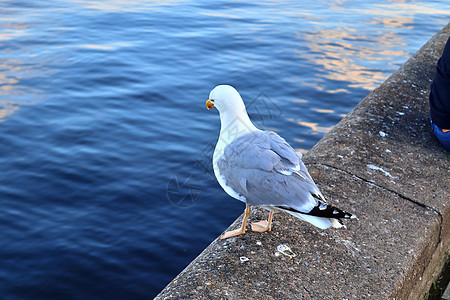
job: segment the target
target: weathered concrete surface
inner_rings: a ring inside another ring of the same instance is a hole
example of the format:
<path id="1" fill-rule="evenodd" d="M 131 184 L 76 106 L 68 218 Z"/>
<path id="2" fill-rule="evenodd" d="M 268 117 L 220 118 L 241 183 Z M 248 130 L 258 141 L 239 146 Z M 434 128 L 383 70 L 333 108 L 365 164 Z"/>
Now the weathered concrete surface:
<path id="1" fill-rule="evenodd" d="M 405 282 L 407 289 L 411 290 L 412 295 L 423 295 L 429 288 L 433 279 L 437 277 L 444 261 L 445 253 L 450 247 L 450 153 L 443 148 L 431 133 L 428 98 L 430 85 L 434 75 L 436 63 L 450 34 L 450 23 L 436 35 L 406 62 L 401 68 L 370 94 L 345 118 L 308 153 L 307 162 L 324 165 L 338 169 L 396 193 L 407 201 L 421 205 L 438 213 L 441 219 L 439 239 L 440 243 L 436 246 L 435 253 L 423 265 L 416 265 L 409 275 L 409 284 Z M 410 230 L 420 230 L 418 227 Z M 419 269 L 428 266 L 426 270 Z"/>
<path id="2" fill-rule="evenodd" d="M 249 232 L 243 236 L 222 241 L 217 239 L 158 295 L 159 299 L 421 299 L 439 272 L 450 244 L 450 156 L 431 135 L 428 117 L 428 93 L 436 62 L 450 33 L 450 23 L 384 83 L 367 97 L 304 157 L 311 174 L 327 198 L 344 209 L 356 213 L 359 219 L 348 221 L 346 229 L 323 231 L 286 214 L 275 214 L 273 232 L 266 233 Z M 254 210 L 250 218 L 256 220 L 267 217 L 263 210 Z M 293 251 L 282 254 L 279 250 L 285 244 Z M 239 227 L 241 216 L 230 228 Z"/>

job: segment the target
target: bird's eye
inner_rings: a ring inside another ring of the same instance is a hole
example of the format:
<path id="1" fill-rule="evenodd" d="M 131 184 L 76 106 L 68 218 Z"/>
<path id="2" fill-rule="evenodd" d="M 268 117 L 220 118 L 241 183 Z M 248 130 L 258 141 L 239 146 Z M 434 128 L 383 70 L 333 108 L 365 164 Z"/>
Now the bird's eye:
<path id="1" fill-rule="evenodd" d="M 209 100 L 212 102 L 214 102 L 214 100 L 212 99 Z"/>

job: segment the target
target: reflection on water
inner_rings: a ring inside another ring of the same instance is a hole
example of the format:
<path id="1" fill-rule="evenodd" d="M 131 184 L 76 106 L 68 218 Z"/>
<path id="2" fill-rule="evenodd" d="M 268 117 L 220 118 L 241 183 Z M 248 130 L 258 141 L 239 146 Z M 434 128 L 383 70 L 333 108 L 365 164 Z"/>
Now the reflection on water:
<path id="1" fill-rule="evenodd" d="M 128 47 L 132 46 L 132 45 L 128 43 L 124 43 L 118 42 L 117 43 L 103 44 L 86 44 L 80 45 L 77 47 L 83 48 L 97 50 L 106 50 L 104 51 L 111 50 L 116 50 L 121 47 Z"/>
<path id="2" fill-rule="evenodd" d="M 0 54 L 0 95 L 2 99 L 6 99 L 11 95 L 17 94 L 15 87 L 23 77 L 24 69 L 29 69 L 24 62 L 16 58 L 20 52 L 14 44 L 9 44 L 10 41 L 25 37 L 30 34 L 28 30 L 31 26 L 11 16 L 4 16 L 0 15 L 0 26 L 1 30 L 0 35 L 0 45 L 1 49 Z M 1 103 L 3 107 L 0 119 L 10 115 L 17 109 L 13 109 L 13 102 L 9 101 L 2 101 Z"/>
<path id="3" fill-rule="evenodd" d="M 450 15 L 450 6 L 448 2 L 444 2 L 440 3 L 436 2 L 435 3 L 423 1 L 424 2 L 418 1 L 414 3 L 409 3 L 412 1 L 406 0 L 391 0 L 390 3 L 381 3 L 375 4 L 368 9 L 359 9 L 357 8 L 352 10 L 352 13 L 376 16 L 381 16 L 385 18 L 393 18 L 400 19 L 404 17 L 412 19 L 416 19 L 418 15 L 433 16 L 441 15 L 446 16 Z"/>
<path id="4" fill-rule="evenodd" d="M 331 130 L 334 126 L 324 127 L 319 125 L 319 123 L 308 122 L 299 120 L 297 120 L 297 123 L 302 126 L 309 128 L 311 130 L 311 134 L 315 135 L 316 134 L 322 133 L 326 133 Z"/>
<path id="5" fill-rule="evenodd" d="M 309 151 L 307 149 L 297 148 L 293 150 L 297 151 L 295 152 L 299 152 L 303 154 L 305 154 Z"/>
<path id="6" fill-rule="evenodd" d="M 301 119 L 296 120 L 292 118 L 287 118 L 287 121 L 292 122 L 294 122 L 300 125 L 309 129 L 308 134 L 314 135 L 327 133 L 329 131 L 334 127 L 334 125 L 325 127 L 326 126 L 320 126 L 320 123 L 308 122 Z M 305 142 L 303 141 L 305 140 L 297 138 L 292 139 L 297 142 Z M 326 113 L 332 112 L 331 110 L 327 111 Z"/>
<path id="7" fill-rule="evenodd" d="M 10 77 L 9 73 L 10 72 L 18 72 L 21 68 L 17 66 L 11 66 L 9 72 L 7 70 L 5 69 L 9 69 L 7 64 L 0 64 L 0 70 L 5 70 L 5 71 L 5 73 L 0 73 L 0 96 L 4 96 L 10 93 L 13 88 L 13 85 L 18 83 L 19 81 L 19 77 Z"/>
<path id="8" fill-rule="evenodd" d="M 294 99 L 293 102 L 300 103 L 306 103 L 309 101 L 305 99 Z"/>
<path id="9" fill-rule="evenodd" d="M 336 13 L 344 12 L 350 16 L 346 26 L 339 26 L 325 27 L 329 24 L 315 23 L 316 30 L 307 31 L 300 37 L 307 42 L 309 50 L 306 54 L 302 52 L 301 54 L 308 59 L 310 63 L 317 65 L 320 69 L 320 74 L 316 76 L 314 84 L 308 82 L 303 85 L 331 93 L 350 92 L 350 88 L 362 88 L 368 90 L 372 90 L 382 82 L 403 62 L 411 55 L 410 51 L 401 48 L 408 44 L 403 37 L 406 31 L 414 30 L 416 22 L 420 15 L 450 15 L 450 6 L 447 10 L 430 7 L 431 3 L 405 3 L 406 1 L 401 0 L 388 3 L 370 5 L 370 8 L 354 8 L 347 5 L 346 1 L 340 1 L 330 4 L 330 8 Z M 327 81 L 322 79 L 341 82 L 340 86 L 347 86 L 347 88 L 334 89 L 327 86 Z M 393 65 L 389 68 L 375 68 L 369 61 L 384 61 L 387 66 Z M 373 30 L 361 32 L 360 27 L 366 24 L 373 26 Z M 388 31 L 384 29 L 397 29 Z"/>
<path id="10" fill-rule="evenodd" d="M 18 107 L 15 103 L 8 101 L 0 101 L 0 122 L 4 121 L 5 118 L 11 115 L 17 110 L 19 109 L 19 105 Z"/>
<path id="11" fill-rule="evenodd" d="M 44 76 L 44 68 L 39 64 L 34 63 L 32 58 L 23 61 L 19 59 L 9 58 L 3 61 L 0 65 L 0 96 L 2 100 L 0 103 L 0 109 L 2 112 L 0 115 L 0 119 L 10 116 L 18 110 L 19 106 L 28 105 L 33 105 L 41 101 L 44 96 L 41 87 L 35 87 L 32 85 L 23 84 L 24 81 L 31 80 L 36 77 Z M 21 49 L 23 52 L 25 49 Z M 1 60 L 2 55 L 0 55 Z"/>
<path id="12" fill-rule="evenodd" d="M 362 88 L 368 90 L 372 90 L 385 80 L 389 73 L 384 70 L 378 70 L 373 68 L 373 64 L 367 63 L 370 61 L 384 61 L 388 62 L 397 57 L 406 59 L 409 55 L 409 52 L 404 50 L 395 50 L 389 48 L 397 48 L 403 44 L 400 38 L 396 38 L 394 33 L 390 32 L 381 33 L 373 37 L 369 37 L 362 34 L 356 29 L 345 27 L 338 27 L 334 29 L 321 29 L 303 34 L 310 51 L 304 56 L 314 62 L 318 67 L 320 71 L 320 78 L 324 78 L 328 80 L 343 82 L 339 85 L 348 88 L 331 89 L 326 87 L 326 80 L 316 88 L 319 90 L 325 90 L 330 93 L 344 92 L 349 93 L 351 88 Z"/>
<path id="13" fill-rule="evenodd" d="M 0 122 L 12 115 L 19 110 L 20 106 L 36 104 L 43 99 L 42 90 L 31 85 L 22 82 L 33 78 L 42 76 L 45 68 L 42 63 L 37 63 L 37 46 L 33 43 L 26 43 L 33 39 L 32 34 L 33 26 L 29 23 L 24 23 L 22 18 L 4 12 L 0 17 L 0 26 L 3 30 L 0 34 L 0 112 Z"/>
<path id="14" fill-rule="evenodd" d="M 323 113 L 334 114 L 335 112 L 334 110 L 328 109 L 327 109 L 311 108 L 311 110 L 321 113 Z"/>
<path id="15" fill-rule="evenodd" d="M 415 18 L 411 17 L 387 17 L 383 18 L 374 18 L 374 19 L 370 24 L 376 25 L 381 23 L 384 27 L 389 28 L 399 28 L 406 29 L 410 30 L 414 28 L 411 24 L 413 24 Z"/>
<path id="16" fill-rule="evenodd" d="M 87 9 L 92 9 L 99 10 L 107 12 L 138 12 L 144 10 L 149 10 L 160 9 L 167 6 L 174 6 L 182 3 L 186 1 L 182 0 L 167 0 L 163 1 L 147 0 L 68 0 L 75 4 L 79 4 L 82 8 Z"/>

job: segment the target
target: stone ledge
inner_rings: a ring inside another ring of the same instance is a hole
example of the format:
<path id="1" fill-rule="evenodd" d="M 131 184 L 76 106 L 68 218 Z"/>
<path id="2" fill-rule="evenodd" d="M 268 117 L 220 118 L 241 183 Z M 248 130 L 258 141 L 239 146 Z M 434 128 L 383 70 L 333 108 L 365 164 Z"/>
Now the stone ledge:
<path id="1" fill-rule="evenodd" d="M 358 215 L 359 219 L 348 221 L 345 229 L 323 231 L 288 215 L 280 213 L 275 215 L 273 232 L 266 233 L 249 232 L 243 236 L 222 241 L 217 239 L 205 250 L 158 295 L 157 299 L 403 299 L 421 299 L 439 272 L 450 245 L 450 180 L 450 156 L 431 135 L 428 117 L 428 93 L 436 62 L 450 33 L 450 23 L 440 31 L 383 84 L 369 95 L 307 154 L 304 159 L 313 177 L 326 197 L 340 207 Z M 256 208 L 249 218 L 256 220 L 267 217 L 267 212 Z M 229 227 L 233 229 L 240 225 L 242 216 Z M 287 246 L 292 251 L 281 251 L 281 245 Z"/>

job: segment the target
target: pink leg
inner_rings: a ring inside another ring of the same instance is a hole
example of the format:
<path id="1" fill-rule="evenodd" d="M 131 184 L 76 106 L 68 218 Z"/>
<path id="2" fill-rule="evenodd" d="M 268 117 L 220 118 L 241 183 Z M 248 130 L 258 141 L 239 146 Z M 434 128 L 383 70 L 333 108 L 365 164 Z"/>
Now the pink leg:
<path id="1" fill-rule="evenodd" d="M 225 239 L 236 236 L 241 235 L 246 233 L 246 229 L 247 221 L 251 211 L 250 205 L 247 204 L 244 212 L 244 216 L 241 227 L 239 229 L 225 232 L 222 237 L 219 238 L 221 239 Z"/>
<path id="2" fill-rule="evenodd" d="M 269 214 L 268 220 L 258 221 L 260 222 L 251 223 L 252 232 L 253 231 L 260 232 L 271 231 L 273 217 L 273 213 L 272 210 Z"/>

